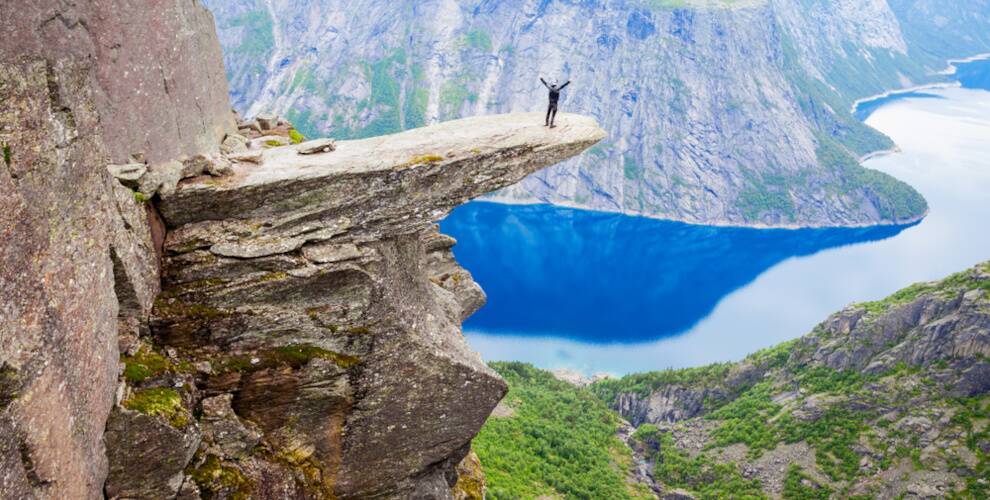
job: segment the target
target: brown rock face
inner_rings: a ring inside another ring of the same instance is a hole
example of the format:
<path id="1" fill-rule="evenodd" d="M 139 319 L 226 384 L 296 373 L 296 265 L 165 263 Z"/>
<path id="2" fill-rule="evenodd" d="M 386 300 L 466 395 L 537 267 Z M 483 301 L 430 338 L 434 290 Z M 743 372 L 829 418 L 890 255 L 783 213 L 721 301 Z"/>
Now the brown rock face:
<path id="1" fill-rule="evenodd" d="M 147 210 L 124 188 L 110 179 L 106 165 L 138 151 L 154 159 L 214 150 L 224 131 L 233 129 L 211 18 L 197 2 L 127 2 L 120 0 L 70 2 L 66 1 L 0 2 L 0 207 L 0 372 L 5 374 L 0 403 L 0 488 L 3 498 L 102 498 L 107 465 L 102 436 L 114 398 L 118 373 L 117 322 L 137 328 L 158 291 L 158 261 L 153 248 Z"/>

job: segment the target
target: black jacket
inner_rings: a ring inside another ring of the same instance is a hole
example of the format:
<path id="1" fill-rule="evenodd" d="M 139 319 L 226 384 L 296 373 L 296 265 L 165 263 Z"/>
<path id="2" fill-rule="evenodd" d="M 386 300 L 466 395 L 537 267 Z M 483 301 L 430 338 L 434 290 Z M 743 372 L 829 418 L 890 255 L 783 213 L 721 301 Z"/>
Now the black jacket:
<path id="1" fill-rule="evenodd" d="M 541 82 L 548 88 L 549 92 L 549 104 L 553 106 L 557 105 L 559 99 L 560 93 L 567 85 L 569 85 L 570 81 L 565 82 L 564 84 L 559 86 L 555 85 L 551 85 L 546 82 L 543 78 L 540 78 Z"/>

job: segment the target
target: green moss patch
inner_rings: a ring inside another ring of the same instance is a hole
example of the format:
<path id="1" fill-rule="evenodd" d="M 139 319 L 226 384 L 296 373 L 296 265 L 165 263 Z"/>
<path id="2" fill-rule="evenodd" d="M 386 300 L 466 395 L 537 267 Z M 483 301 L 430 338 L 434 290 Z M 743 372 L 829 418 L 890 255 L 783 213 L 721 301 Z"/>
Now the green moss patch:
<path id="1" fill-rule="evenodd" d="M 213 320 L 231 316 L 232 312 L 211 307 L 206 305 L 187 302 L 180 299 L 163 294 L 159 296 L 155 303 L 155 314 L 160 317 L 168 319 L 182 318 L 194 320 Z"/>
<path id="2" fill-rule="evenodd" d="M 175 389 L 169 388 L 151 388 L 136 391 L 131 398 L 123 402 L 123 407 L 146 414 L 164 418 L 173 426 L 179 428 L 186 427 L 191 421 L 191 416 L 183 406 L 181 397 Z"/>
<path id="3" fill-rule="evenodd" d="M 208 454 L 199 466 L 187 470 L 188 474 L 199 487 L 204 499 L 209 499 L 221 496 L 233 500 L 246 500 L 250 498 L 255 485 L 237 468 L 224 463 L 216 455 Z"/>
<path id="4" fill-rule="evenodd" d="M 294 128 L 289 130 L 289 136 L 292 144 L 298 144 L 303 142 L 307 139 L 305 136 Z"/>
<path id="5" fill-rule="evenodd" d="M 194 371 L 190 363 L 183 362 L 175 363 L 146 346 L 142 346 L 133 356 L 121 355 L 121 361 L 125 364 L 124 375 L 125 380 L 131 385 L 136 385 L 148 379 L 168 373 L 190 372 Z"/>
<path id="6" fill-rule="evenodd" d="M 283 366 L 298 370 L 314 359 L 327 359 L 342 368 L 349 368 L 360 362 L 357 357 L 331 351 L 308 344 L 294 344 L 256 352 L 250 354 L 231 356 L 212 360 L 211 363 L 214 371 L 219 374 L 234 372 L 250 372 Z"/>
<path id="7" fill-rule="evenodd" d="M 3 410 L 19 396 L 19 381 L 17 375 L 17 371 L 3 363 L 0 367 L 0 410 Z"/>

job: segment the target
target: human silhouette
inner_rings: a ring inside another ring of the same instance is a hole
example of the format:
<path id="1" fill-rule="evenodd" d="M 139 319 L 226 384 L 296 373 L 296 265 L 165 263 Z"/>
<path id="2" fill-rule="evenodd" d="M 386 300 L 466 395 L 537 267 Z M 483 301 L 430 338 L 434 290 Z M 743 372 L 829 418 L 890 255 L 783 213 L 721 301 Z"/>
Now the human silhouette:
<path id="1" fill-rule="evenodd" d="M 548 84 L 541 76 L 540 81 L 549 89 L 549 104 L 545 122 L 545 126 L 549 126 L 551 129 L 555 127 L 554 121 L 557 113 L 560 93 L 570 82 L 569 80 L 562 85 L 558 85 L 558 82 L 554 79 Z"/>

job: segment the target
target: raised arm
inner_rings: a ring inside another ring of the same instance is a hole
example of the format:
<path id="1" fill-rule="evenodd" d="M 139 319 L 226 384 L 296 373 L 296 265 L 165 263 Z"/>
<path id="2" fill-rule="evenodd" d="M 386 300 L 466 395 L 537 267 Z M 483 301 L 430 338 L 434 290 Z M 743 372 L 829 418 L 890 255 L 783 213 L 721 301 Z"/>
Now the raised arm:
<path id="1" fill-rule="evenodd" d="M 549 89 L 549 85 L 547 83 L 542 77 L 540 77 L 540 81 L 544 84 L 543 85 Z"/>
<path id="2" fill-rule="evenodd" d="M 570 84 L 571 83 L 568 79 L 568 81 L 562 85 L 559 89 L 560 90 L 562 90 Z"/>

